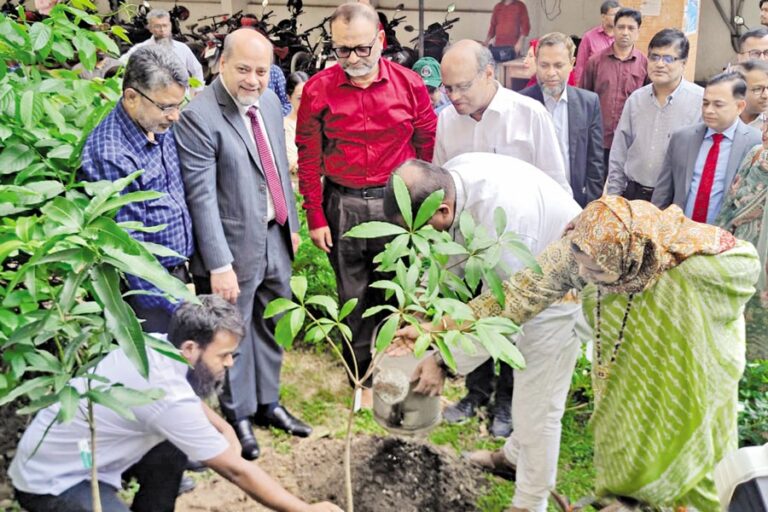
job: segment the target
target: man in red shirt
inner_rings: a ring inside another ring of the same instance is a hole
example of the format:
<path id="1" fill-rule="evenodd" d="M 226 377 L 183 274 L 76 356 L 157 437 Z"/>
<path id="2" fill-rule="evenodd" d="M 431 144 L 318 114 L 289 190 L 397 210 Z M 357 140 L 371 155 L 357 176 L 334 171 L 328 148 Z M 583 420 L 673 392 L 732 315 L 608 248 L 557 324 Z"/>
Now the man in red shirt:
<path id="1" fill-rule="evenodd" d="M 393 169 L 411 157 L 431 161 L 435 142 L 436 118 L 423 80 L 414 72 L 380 57 L 385 33 L 378 29 L 379 18 L 371 7 L 360 3 L 347 3 L 338 7 L 331 18 L 332 45 L 339 64 L 317 73 L 305 85 L 298 115 L 296 139 L 299 157 L 299 190 L 303 196 L 310 236 L 315 245 L 327 253 L 335 272 L 340 302 L 357 297 L 358 304 L 348 322 L 353 334 L 354 357 L 345 347 L 345 359 L 352 368 L 355 361 L 361 376 L 370 364 L 370 344 L 376 318 L 361 319 L 362 311 L 384 300 L 368 287 L 375 279 L 373 257 L 383 249 L 386 239 L 361 240 L 342 237 L 351 227 L 363 222 L 385 219 L 383 212 L 383 195 L 384 187 Z M 367 392 L 363 404 L 371 397 Z"/>
<path id="2" fill-rule="evenodd" d="M 524 42 L 524 38 L 528 36 L 530 31 L 530 23 L 527 9 L 525 4 L 519 0 L 503 0 L 494 6 L 487 37 L 484 44 L 487 46 L 493 38 L 494 42 L 494 48 L 505 47 L 514 47 L 514 52 L 513 57 L 520 54 Z M 495 54 L 493 58 L 498 58 Z"/>
<path id="3" fill-rule="evenodd" d="M 608 169 L 609 155 L 614 135 L 626 101 L 630 94 L 648 82 L 647 71 L 647 59 L 635 46 L 639 36 L 639 31 L 642 21 L 642 17 L 639 11 L 628 8 L 622 8 L 616 13 L 614 28 L 614 43 L 603 51 L 591 57 L 580 79 L 579 87 L 595 92 L 600 97 L 601 111 L 603 119 L 604 155 L 605 168 Z"/>

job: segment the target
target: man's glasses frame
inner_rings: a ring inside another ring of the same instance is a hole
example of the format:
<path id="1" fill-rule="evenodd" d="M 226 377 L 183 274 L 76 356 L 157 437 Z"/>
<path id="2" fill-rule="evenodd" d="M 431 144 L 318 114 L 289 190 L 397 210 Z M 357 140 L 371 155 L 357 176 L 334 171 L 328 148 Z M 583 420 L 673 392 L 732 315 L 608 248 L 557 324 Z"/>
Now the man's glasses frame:
<path id="1" fill-rule="evenodd" d="M 684 60 L 680 57 L 669 55 L 662 55 L 654 53 L 649 53 L 648 58 L 649 61 L 656 63 L 662 62 L 667 65 L 670 65 L 677 61 Z"/>
<path id="2" fill-rule="evenodd" d="M 748 55 L 752 59 L 764 59 L 768 60 L 768 49 L 764 50 L 752 50 L 744 52 L 740 52 L 741 55 Z"/>
<path id="3" fill-rule="evenodd" d="M 369 45 L 359 45 L 351 48 L 344 46 L 332 47 L 332 50 L 338 59 L 345 59 L 350 57 L 353 51 L 359 57 L 370 57 L 374 45 L 379 34 L 377 33 Z"/>
<path id="4" fill-rule="evenodd" d="M 454 94 L 452 93 L 462 94 L 466 93 L 474 84 L 478 78 L 482 75 L 483 71 L 479 71 L 470 81 L 460 84 L 449 86 L 443 84 L 443 88 L 446 94 Z"/>
<path id="5" fill-rule="evenodd" d="M 187 102 L 186 98 L 180 103 L 176 105 L 164 105 L 160 104 L 151 98 L 146 94 L 137 88 L 131 88 L 154 105 L 156 107 L 160 110 L 163 115 L 168 116 L 176 113 L 180 111 L 181 109 Z"/>

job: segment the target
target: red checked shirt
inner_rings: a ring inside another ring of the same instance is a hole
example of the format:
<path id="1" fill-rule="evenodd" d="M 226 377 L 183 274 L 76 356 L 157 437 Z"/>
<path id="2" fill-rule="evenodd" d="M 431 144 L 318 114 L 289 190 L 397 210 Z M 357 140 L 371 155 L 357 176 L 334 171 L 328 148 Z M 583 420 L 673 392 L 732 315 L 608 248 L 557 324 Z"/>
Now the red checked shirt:
<path id="1" fill-rule="evenodd" d="M 413 71 L 381 58 L 379 64 L 379 76 L 366 88 L 360 88 L 349 81 L 341 66 L 335 65 L 313 76 L 304 87 L 297 120 L 296 139 L 298 150 L 299 191 L 303 195 L 309 229 L 315 229 L 328 226 L 323 210 L 321 176 L 325 176 L 336 184 L 355 189 L 385 185 L 394 168 L 410 158 L 432 161 L 436 128 L 436 117 L 422 78 Z"/>
<path id="2" fill-rule="evenodd" d="M 488 38 L 495 37 L 494 46 L 514 46 L 518 41 L 521 36 L 528 36 L 530 31 L 530 23 L 527 9 L 525 4 L 520 1 L 515 1 L 507 5 L 501 2 L 495 5 L 493 10 L 488 34 Z"/>

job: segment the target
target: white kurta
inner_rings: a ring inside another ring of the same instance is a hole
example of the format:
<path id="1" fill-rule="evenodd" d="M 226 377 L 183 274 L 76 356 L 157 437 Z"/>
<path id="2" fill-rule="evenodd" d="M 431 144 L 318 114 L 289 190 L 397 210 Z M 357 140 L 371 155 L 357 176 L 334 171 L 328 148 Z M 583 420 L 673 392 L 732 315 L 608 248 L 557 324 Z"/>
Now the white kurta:
<path id="1" fill-rule="evenodd" d="M 575 324 L 580 312 L 579 303 L 554 304 L 523 326 L 523 334 L 516 337 L 515 343 L 526 360 L 526 369 L 515 372 L 512 408 L 513 431 L 504 447 L 507 458 L 517 466 L 516 491 L 512 505 L 535 512 L 545 512 L 549 492 L 555 485 L 560 441 L 561 421 L 580 344 L 575 335 Z M 494 210 L 500 206 L 507 214 L 507 231 L 516 233 L 535 256 L 548 245 L 561 237 L 568 223 L 580 213 L 581 207 L 557 183 L 530 164 L 508 156 L 483 153 L 468 153 L 449 160 L 444 166 L 452 175 L 456 188 L 456 218 L 451 230 L 458 241 L 462 238 L 458 230 L 458 217 L 464 211 L 471 213 L 477 224 L 494 233 Z M 481 348 L 476 356 L 469 356 L 460 351 L 456 352 L 457 365 L 462 373 L 467 373 L 489 358 Z M 510 253 L 502 253 L 502 260 L 512 272 L 522 269 L 522 263 Z M 503 273 L 502 278 L 509 277 L 508 273 Z"/>
<path id="2" fill-rule="evenodd" d="M 438 165 L 442 165 L 453 157 L 469 152 L 484 152 L 512 156 L 522 160 L 541 170 L 559 184 L 562 188 L 571 193 L 570 185 L 566 177 L 565 165 L 551 115 L 541 103 L 503 87 L 499 83 L 497 91 L 479 122 L 468 115 L 460 115 L 451 104 L 439 114 L 433 162 Z"/>

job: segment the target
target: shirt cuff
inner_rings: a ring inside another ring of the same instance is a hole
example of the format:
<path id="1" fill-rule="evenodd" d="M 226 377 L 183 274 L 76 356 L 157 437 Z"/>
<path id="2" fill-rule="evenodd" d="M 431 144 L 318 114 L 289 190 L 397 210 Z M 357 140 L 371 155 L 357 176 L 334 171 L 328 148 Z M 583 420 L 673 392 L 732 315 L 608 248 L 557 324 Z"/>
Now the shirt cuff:
<path id="1" fill-rule="evenodd" d="M 310 230 L 316 229 L 328 226 L 327 220 L 321 208 L 316 210 L 307 210 L 307 223 Z"/>
<path id="2" fill-rule="evenodd" d="M 227 264 L 225 266 L 210 270 L 211 275 L 212 274 L 221 274 L 232 270 L 232 264 Z"/>

